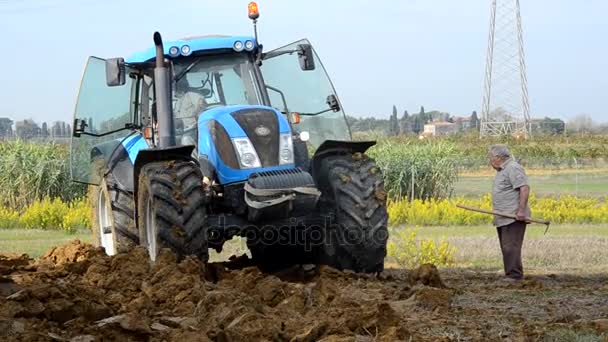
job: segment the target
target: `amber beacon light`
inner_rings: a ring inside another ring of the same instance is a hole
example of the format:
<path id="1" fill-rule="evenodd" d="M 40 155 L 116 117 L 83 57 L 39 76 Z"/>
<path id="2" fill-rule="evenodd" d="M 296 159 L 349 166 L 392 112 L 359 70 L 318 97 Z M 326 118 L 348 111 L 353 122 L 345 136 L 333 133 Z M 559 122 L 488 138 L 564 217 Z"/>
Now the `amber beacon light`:
<path id="1" fill-rule="evenodd" d="M 258 4 L 255 2 L 250 2 L 248 6 L 248 14 L 250 19 L 255 20 L 259 18 L 259 11 Z"/>

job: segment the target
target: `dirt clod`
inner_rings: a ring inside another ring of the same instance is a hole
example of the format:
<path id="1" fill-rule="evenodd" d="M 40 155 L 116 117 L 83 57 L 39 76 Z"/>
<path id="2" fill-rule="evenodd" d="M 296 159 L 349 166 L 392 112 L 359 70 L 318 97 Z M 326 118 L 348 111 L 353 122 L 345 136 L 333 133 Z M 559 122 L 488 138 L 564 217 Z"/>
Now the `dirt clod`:
<path id="1" fill-rule="evenodd" d="M 439 274 L 438 270 L 436 266 L 431 264 L 424 264 L 419 267 L 415 269 L 410 273 L 409 278 L 410 283 L 413 284 L 420 283 L 424 285 L 440 288 L 445 288 L 445 285 L 442 280 Z"/>
<path id="2" fill-rule="evenodd" d="M 608 319 L 599 319 L 593 321 L 593 325 L 596 330 L 601 333 L 605 333 L 608 332 Z"/>
<path id="3" fill-rule="evenodd" d="M 494 285 L 495 275 L 488 276 L 468 270 L 439 271 L 432 264 L 423 265 L 415 270 L 387 269 L 379 277 L 339 271 L 325 266 L 313 268 L 295 267 L 273 274 L 263 273 L 244 256 L 225 263 L 202 264 L 194 257 L 179 261 L 169 250 L 163 250 L 155 263 L 150 263 L 146 249 L 138 247 L 129 252 L 109 257 L 100 249 L 78 241 L 55 248 L 36 261 L 21 255 L 4 257 L 1 264 L 6 272 L 0 278 L 0 320 L 0 341 L 49 340 L 84 342 L 105 340 L 130 341 L 148 340 L 153 341 L 404 341 L 495 340 L 499 338 L 514 340 L 541 340 L 554 329 L 591 329 L 599 334 L 608 332 L 608 320 L 604 319 L 608 298 L 603 278 L 578 279 L 571 277 L 547 278 L 541 283 L 530 281 L 523 286 L 505 288 Z"/>

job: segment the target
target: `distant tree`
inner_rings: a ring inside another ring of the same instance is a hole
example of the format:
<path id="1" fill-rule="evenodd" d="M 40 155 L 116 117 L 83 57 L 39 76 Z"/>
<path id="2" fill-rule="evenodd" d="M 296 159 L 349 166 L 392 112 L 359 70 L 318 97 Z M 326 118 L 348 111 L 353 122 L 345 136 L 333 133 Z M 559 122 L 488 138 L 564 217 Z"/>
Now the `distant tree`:
<path id="1" fill-rule="evenodd" d="M 61 124 L 61 136 L 63 137 L 67 136 L 66 123 L 62 121 Z"/>
<path id="2" fill-rule="evenodd" d="M 19 121 L 15 123 L 15 132 L 17 136 L 23 139 L 27 139 L 39 136 L 41 131 L 37 124 L 33 120 L 29 119 L 24 119 L 26 120 Z"/>
<path id="3" fill-rule="evenodd" d="M 411 119 L 407 110 L 405 110 L 403 114 L 403 115 L 399 121 L 399 133 L 400 135 L 404 135 L 412 132 L 412 128 Z"/>
<path id="4" fill-rule="evenodd" d="M 475 128 L 473 129 L 479 130 L 480 125 L 480 121 L 479 119 L 476 111 L 473 111 L 471 116 L 470 123 L 470 128 Z"/>
<path id="5" fill-rule="evenodd" d="M 429 119 L 426 115 L 425 111 L 424 106 L 421 106 L 420 112 L 419 115 L 420 119 L 422 122 L 422 124 L 426 124 L 429 120 Z"/>
<path id="6" fill-rule="evenodd" d="M 72 131 L 71 126 L 70 124 L 66 124 L 66 137 L 68 137 L 72 135 Z"/>
<path id="7" fill-rule="evenodd" d="M 352 132 L 362 132 L 377 131 L 386 132 L 390 131 L 390 120 L 382 119 L 378 119 L 374 117 L 356 118 L 351 116 L 347 116 L 347 122 L 349 125 Z"/>
<path id="8" fill-rule="evenodd" d="M 424 128 L 423 118 L 422 120 L 421 115 L 416 115 L 414 119 L 413 126 L 413 132 L 417 134 L 417 135 L 420 134 L 421 130 L 422 132 Z"/>
<path id="9" fill-rule="evenodd" d="M 12 134 L 12 127 L 13 121 L 9 118 L 0 118 L 0 137 L 10 137 Z"/>
<path id="10" fill-rule="evenodd" d="M 393 105 L 393 109 L 392 114 L 390 117 L 389 124 L 389 134 L 393 136 L 395 136 L 399 134 L 399 121 L 397 115 L 397 109 L 395 105 Z"/>
<path id="11" fill-rule="evenodd" d="M 93 119 L 91 116 L 88 121 L 88 129 L 87 127 L 86 131 L 91 132 L 95 132 L 93 125 Z"/>
<path id="12" fill-rule="evenodd" d="M 49 134 L 48 127 L 46 122 L 44 122 L 42 123 L 41 132 L 41 136 L 46 138 L 47 136 L 48 138 Z"/>
<path id="13" fill-rule="evenodd" d="M 507 122 L 514 121 L 513 117 L 508 111 L 501 107 L 496 108 L 490 112 L 489 116 L 494 119 L 498 121 L 502 121 Z"/>
<path id="14" fill-rule="evenodd" d="M 580 133 L 590 133 L 594 132 L 595 128 L 597 128 L 595 123 L 589 115 L 585 114 L 579 114 L 573 118 L 568 121 L 567 126 L 567 130 L 571 132 Z"/>
<path id="15" fill-rule="evenodd" d="M 60 122 L 56 121 L 53 124 L 51 131 L 51 136 L 54 137 L 60 137 L 62 132 L 61 131 L 61 126 Z"/>

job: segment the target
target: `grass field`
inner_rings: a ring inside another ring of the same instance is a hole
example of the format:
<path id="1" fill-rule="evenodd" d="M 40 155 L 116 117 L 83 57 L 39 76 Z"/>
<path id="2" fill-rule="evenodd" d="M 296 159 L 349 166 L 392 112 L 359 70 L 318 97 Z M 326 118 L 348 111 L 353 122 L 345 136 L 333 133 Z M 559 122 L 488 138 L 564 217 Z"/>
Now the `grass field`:
<path id="1" fill-rule="evenodd" d="M 36 230 L 14 229 L 8 229 L 6 230 L 0 230 L 0 253 L 24 253 L 34 257 L 40 256 L 50 249 L 51 247 L 64 244 L 70 240 L 75 239 L 79 239 L 86 242 L 91 242 L 92 235 L 86 231 L 82 231 L 75 234 L 69 234 L 65 232 L 57 230 Z"/>
<path id="2" fill-rule="evenodd" d="M 529 225 L 526 232 L 523 249 L 524 268 L 531 271 L 544 273 L 549 272 L 593 273 L 608 272 L 608 226 L 602 225 L 561 225 L 551 226 L 548 232 L 544 235 L 545 226 L 539 225 Z M 502 269 L 502 262 L 496 229 L 489 225 L 483 226 L 451 227 L 447 228 L 435 227 L 425 227 L 418 230 L 418 238 L 430 238 L 440 241 L 442 237 L 457 249 L 456 254 L 456 266 L 498 270 Z"/>
<path id="3" fill-rule="evenodd" d="M 537 196 L 552 196 L 566 194 L 584 197 L 605 197 L 608 192 L 608 172 L 604 173 L 591 173 L 587 172 L 575 173 L 563 173 L 553 174 L 548 172 L 544 174 L 533 173 L 528 175 L 531 189 Z M 474 197 L 478 197 L 491 192 L 492 186 L 493 175 L 488 174 L 487 176 L 471 176 L 465 175 L 461 176 L 455 185 L 454 194 L 457 196 Z"/>
<path id="4" fill-rule="evenodd" d="M 524 266 L 527 271 L 540 273 L 555 272 L 586 273 L 608 272 L 608 226 L 598 225 L 557 225 L 550 228 L 548 233 L 544 235 L 544 225 L 530 225 L 527 229 L 523 251 L 524 257 Z M 439 242 L 443 236 L 456 249 L 456 267 L 467 267 L 479 269 L 500 271 L 502 267 L 501 255 L 495 228 L 489 226 L 469 226 L 465 227 L 426 227 L 418 229 L 418 238 L 432 238 Z M 26 253 L 33 257 L 39 256 L 54 246 L 63 244 L 72 239 L 78 239 L 91 243 L 91 235 L 86 232 L 71 235 L 60 231 L 14 230 L 0 230 L 0 252 Z M 210 251 L 210 261 L 225 260 L 232 255 L 240 255 L 247 252 L 246 245 L 241 239 L 235 239 L 225 245 L 224 251 L 220 254 Z M 387 260 L 389 267 L 396 266 L 391 260 Z M 403 226 L 395 229 L 411 229 Z"/>

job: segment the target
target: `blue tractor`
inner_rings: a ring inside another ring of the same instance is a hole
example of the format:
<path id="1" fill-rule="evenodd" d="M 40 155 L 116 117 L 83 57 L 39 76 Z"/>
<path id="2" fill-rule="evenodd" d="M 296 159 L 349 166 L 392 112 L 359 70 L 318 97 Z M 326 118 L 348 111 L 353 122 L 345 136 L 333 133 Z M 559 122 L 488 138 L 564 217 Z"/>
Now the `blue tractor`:
<path id="1" fill-rule="evenodd" d="M 359 272 L 378 272 L 383 270 L 388 236 L 386 202 L 382 172 L 364 152 L 376 142 L 352 142 L 349 126 L 331 82 L 310 43 L 305 39 L 265 53 L 256 36 L 202 36 L 164 43 L 157 31 L 153 38 L 155 46 L 127 58 L 102 59 L 90 56 L 85 68 L 76 104 L 71 147 L 72 180 L 90 185 L 94 208 L 94 241 L 110 255 L 128 250 L 138 245 L 145 246 L 154 261 L 162 248 L 169 248 L 180 257 L 193 255 L 206 262 L 209 247 L 221 251 L 223 244 L 235 236 L 245 237 L 253 259 L 264 270 L 274 270 L 298 264 L 323 264 Z M 251 3 L 249 13 L 255 24 L 258 16 L 257 5 Z"/>

